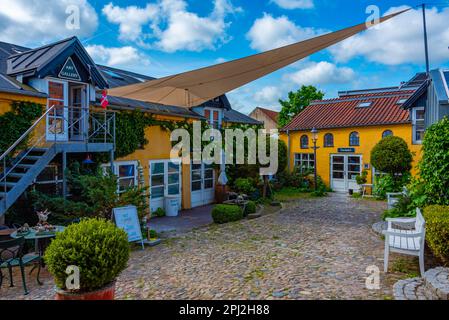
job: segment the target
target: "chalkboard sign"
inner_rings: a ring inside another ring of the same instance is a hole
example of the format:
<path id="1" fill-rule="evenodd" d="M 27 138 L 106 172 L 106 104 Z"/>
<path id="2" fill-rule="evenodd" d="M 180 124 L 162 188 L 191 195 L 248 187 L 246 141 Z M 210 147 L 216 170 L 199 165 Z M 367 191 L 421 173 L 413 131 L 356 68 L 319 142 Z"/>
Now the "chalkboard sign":
<path id="1" fill-rule="evenodd" d="M 137 208 L 134 206 L 126 206 L 128 207 L 113 208 L 113 215 L 116 225 L 127 233 L 129 242 L 135 242 L 139 241 L 142 242 L 142 248 L 143 246 L 143 239 L 140 226 L 137 212 Z"/>

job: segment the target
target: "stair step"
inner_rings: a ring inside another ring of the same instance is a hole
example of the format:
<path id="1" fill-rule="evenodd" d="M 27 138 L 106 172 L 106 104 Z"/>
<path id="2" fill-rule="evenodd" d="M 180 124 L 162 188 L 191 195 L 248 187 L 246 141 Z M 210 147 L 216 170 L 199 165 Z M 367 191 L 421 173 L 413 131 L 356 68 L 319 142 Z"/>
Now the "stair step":
<path id="1" fill-rule="evenodd" d="M 41 156 L 32 156 L 28 155 L 23 159 L 32 160 L 36 160 L 36 161 L 42 158 Z"/>
<path id="2" fill-rule="evenodd" d="M 398 281 L 394 286 L 393 289 L 395 300 L 432 300 L 432 295 L 428 293 L 425 287 L 424 279 L 420 278 L 409 278 L 411 279 L 406 279 Z"/>
<path id="3" fill-rule="evenodd" d="M 6 181 L 6 183 L 4 182 L 0 182 L 0 189 L 3 189 L 5 185 L 8 187 L 13 187 L 18 183 L 16 182 L 12 182 Z"/>
<path id="4" fill-rule="evenodd" d="M 7 177 L 21 178 L 26 175 L 24 174 L 26 173 L 20 173 L 12 172 L 14 173 L 9 173 Z"/>
<path id="5" fill-rule="evenodd" d="M 31 152 L 40 152 L 44 153 L 49 150 L 46 148 L 34 148 L 29 151 Z"/>
<path id="6" fill-rule="evenodd" d="M 442 300 L 449 300 L 449 268 L 437 267 L 438 268 L 431 269 L 427 271 L 424 276 L 424 281 L 426 289 L 439 299 Z"/>
<path id="7" fill-rule="evenodd" d="M 29 164 L 19 164 L 15 167 L 18 168 L 29 169 L 33 167 L 35 165 Z"/>

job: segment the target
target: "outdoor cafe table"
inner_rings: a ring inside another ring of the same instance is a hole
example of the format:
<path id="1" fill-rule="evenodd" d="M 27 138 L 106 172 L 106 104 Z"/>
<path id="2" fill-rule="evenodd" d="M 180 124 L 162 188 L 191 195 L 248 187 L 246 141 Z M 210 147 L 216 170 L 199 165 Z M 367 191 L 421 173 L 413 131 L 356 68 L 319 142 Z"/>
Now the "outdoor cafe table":
<path id="1" fill-rule="evenodd" d="M 57 232 L 61 232 L 64 231 L 65 227 L 63 226 L 55 226 L 56 229 L 52 232 L 45 233 L 41 234 L 36 233 L 36 229 L 30 228 L 30 232 L 26 234 L 17 234 L 17 231 L 13 232 L 10 236 L 10 237 L 15 238 L 23 237 L 27 240 L 34 240 L 35 242 L 35 251 L 42 257 L 44 252 L 45 246 L 45 245 L 50 239 L 55 237 Z"/>

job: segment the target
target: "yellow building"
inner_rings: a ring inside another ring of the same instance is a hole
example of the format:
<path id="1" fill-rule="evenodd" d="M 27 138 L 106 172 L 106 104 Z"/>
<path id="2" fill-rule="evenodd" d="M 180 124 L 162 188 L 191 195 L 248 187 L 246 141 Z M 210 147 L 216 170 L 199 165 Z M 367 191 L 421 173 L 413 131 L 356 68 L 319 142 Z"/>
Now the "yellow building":
<path id="1" fill-rule="evenodd" d="M 403 138 L 407 143 L 410 150 L 414 153 L 413 172 L 416 173 L 416 166 L 421 156 L 421 142 L 424 130 L 422 124 L 423 118 L 404 110 L 402 106 L 413 94 L 419 86 L 422 75 L 418 74 L 415 78 L 400 87 L 359 91 L 341 92 L 338 98 L 314 102 L 292 120 L 286 127 L 282 129 L 281 138 L 287 144 L 289 152 L 289 170 L 295 167 L 306 168 L 313 168 L 317 164 L 317 173 L 329 187 L 336 191 L 359 190 L 355 178 L 365 169 L 368 173 L 368 184 L 373 184 L 376 171 L 371 164 L 370 155 L 372 149 L 383 137 L 391 135 Z M 312 128 L 318 129 L 316 144 L 317 148 L 315 160 Z"/>
<path id="2" fill-rule="evenodd" d="M 31 127 L 30 139 L 27 149 L 18 150 L 21 144 L 11 150 L 1 150 L 1 161 L 15 157 L 13 162 L 0 166 L 0 218 L 30 185 L 37 185 L 52 192 L 68 193 L 64 176 L 65 168 L 71 160 L 96 160 L 96 153 L 110 152 L 111 162 L 102 166 L 112 167 L 118 178 L 118 192 L 142 183 L 149 188 L 149 202 L 152 211 L 164 206 L 164 198 L 168 196 L 178 197 L 180 208 L 186 209 L 214 202 L 217 175 L 214 169 L 205 163 L 184 165 L 179 161 L 170 161 L 171 142 L 170 132 L 158 126 L 147 127 L 145 131 L 146 145 L 125 157 L 115 158 L 117 134 L 123 134 L 115 132 L 116 119 L 120 113 L 139 110 L 152 115 L 154 119 L 179 122 L 201 120 L 215 127 L 221 127 L 233 123 L 260 125 L 257 121 L 232 109 L 226 96 L 220 96 L 197 107 L 187 108 L 149 103 L 130 99 L 108 96 L 109 104 L 106 112 L 100 106 L 103 90 L 153 80 L 152 77 L 119 69 L 95 64 L 77 38 L 73 37 L 35 49 L 26 48 L 12 44 L 0 42 L 0 115 L 10 110 L 12 101 L 28 101 L 40 103 L 47 107 L 42 120 Z"/>

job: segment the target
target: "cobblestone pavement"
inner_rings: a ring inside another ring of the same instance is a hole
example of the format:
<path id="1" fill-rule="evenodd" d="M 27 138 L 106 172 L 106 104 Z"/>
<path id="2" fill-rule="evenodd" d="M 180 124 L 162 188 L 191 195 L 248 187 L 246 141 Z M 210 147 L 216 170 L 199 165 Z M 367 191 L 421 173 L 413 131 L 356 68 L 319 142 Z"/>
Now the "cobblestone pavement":
<path id="1" fill-rule="evenodd" d="M 326 198 L 300 200 L 279 213 L 267 215 L 255 220 L 247 220 L 220 226 L 214 225 L 192 231 L 180 237 L 165 240 L 161 245 L 141 251 L 136 249 L 132 254 L 128 267 L 117 280 L 117 298 L 122 299 L 391 299 L 393 284 L 405 274 L 399 273 L 381 274 L 381 290 L 367 290 L 365 286 L 367 266 L 376 265 L 382 270 L 383 258 L 383 240 L 371 230 L 371 225 L 378 220 L 386 205 L 382 202 L 350 199 L 343 195 L 333 194 Z M 44 270 L 43 277 L 46 284 L 38 286 L 33 278 L 29 280 L 30 294 L 24 297 L 20 286 L 10 289 L 6 278 L 0 291 L 0 298 L 13 299 L 51 299 L 53 295 L 53 284 L 50 276 Z M 16 283 L 20 284 L 20 278 L 16 273 Z M 406 260 L 413 264 L 415 260 Z"/>

